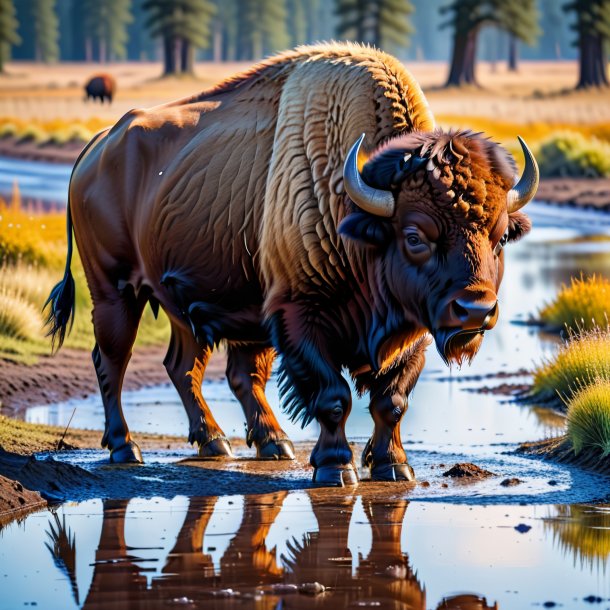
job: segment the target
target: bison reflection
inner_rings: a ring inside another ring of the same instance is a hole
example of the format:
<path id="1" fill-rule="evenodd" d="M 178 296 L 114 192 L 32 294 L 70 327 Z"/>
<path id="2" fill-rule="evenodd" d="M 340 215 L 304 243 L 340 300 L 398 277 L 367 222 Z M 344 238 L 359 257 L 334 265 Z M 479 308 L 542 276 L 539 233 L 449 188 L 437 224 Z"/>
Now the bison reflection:
<path id="1" fill-rule="evenodd" d="M 95 559 L 93 578 L 83 606 L 87 609 L 124 608 L 166 608 L 168 603 L 190 600 L 189 607 L 226 608 L 245 602 L 259 609 L 276 609 L 281 597 L 285 608 L 311 608 L 311 596 L 296 593 L 294 585 L 316 582 L 323 583 L 328 590 L 315 598 L 315 607 L 336 609 L 369 602 L 381 608 L 422 610 L 426 608 L 426 591 L 401 547 L 401 535 L 408 504 L 405 499 L 383 499 L 361 496 L 363 509 L 372 532 L 371 549 L 366 557 L 358 556 L 356 571 L 348 543 L 350 524 L 357 499 L 354 495 L 337 496 L 314 490 L 308 494 L 319 528 L 297 539 L 287 532 L 287 550 L 278 562 L 276 548 L 267 548 L 266 539 L 283 505 L 287 492 L 245 497 L 241 525 L 220 560 L 220 570 L 215 569 L 212 555 L 203 548 L 204 538 L 218 498 L 191 498 L 180 532 L 159 573 L 147 578 L 151 563 L 138 556 L 138 549 L 128 546 L 125 539 L 125 522 L 128 500 L 105 501 L 101 536 Z M 438 609 L 492 610 L 485 600 L 474 595 L 461 595 L 444 599 Z M 51 547 L 58 567 L 74 565 L 74 542 Z M 64 538 L 65 524 L 58 521 L 51 528 L 55 538 Z M 78 604 L 78 591 L 73 577 L 75 599 Z M 153 536 L 151 547 L 156 548 Z"/>

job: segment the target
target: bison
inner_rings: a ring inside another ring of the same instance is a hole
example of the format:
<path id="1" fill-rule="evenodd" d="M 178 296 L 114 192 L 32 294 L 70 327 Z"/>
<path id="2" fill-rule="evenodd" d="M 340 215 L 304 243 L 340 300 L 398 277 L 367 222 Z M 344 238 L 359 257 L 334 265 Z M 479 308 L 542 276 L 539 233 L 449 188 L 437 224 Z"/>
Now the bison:
<path id="1" fill-rule="evenodd" d="M 107 74 L 100 74 L 91 77 L 84 87 L 85 91 L 85 101 L 99 99 L 102 105 L 107 98 L 109 104 L 111 104 L 116 90 L 116 84 L 114 78 Z"/>
<path id="2" fill-rule="evenodd" d="M 129 431 L 121 407 L 121 384 L 144 307 L 163 308 L 171 322 L 171 340 L 164 364 L 186 408 L 190 424 L 189 440 L 197 443 L 200 456 L 231 456 L 230 446 L 201 394 L 201 384 L 211 351 L 222 341 L 227 345 L 227 378 L 246 415 L 248 445 L 254 444 L 260 458 L 294 458 L 293 448 L 269 407 L 264 392 L 276 353 L 281 356 L 278 378 L 284 405 L 295 421 L 319 421 L 320 435 L 311 457 L 314 484 L 338 486 L 358 482 L 353 455 L 344 430 L 351 407 L 350 386 L 341 374 L 345 368 L 354 379 L 358 392 L 369 392 L 374 429 L 361 458 L 375 480 L 408 480 L 414 477 L 401 443 L 400 426 L 410 394 L 422 369 L 430 333 L 447 364 L 471 359 L 498 318 L 497 292 L 503 272 L 503 246 L 529 231 L 529 221 L 520 209 L 534 197 L 538 181 L 537 164 L 524 143 L 525 169 L 516 183 L 513 158 L 498 145 L 476 133 L 435 129 L 433 117 L 416 81 L 397 59 L 377 50 L 347 43 L 303 47 L 275 56 L 201 94 L 146 110 L 131 110 L 112 127 L 94 137 L 75 164 L 70 184 L 67 223 L 69 241 L 65 276 L 50 294 L 49 332 L 60 347 L 74 311 L 74 284 L 70 269 L 74 233 L 92 298 L 95 339 L 93 358 L 105 409 L 104 440 L 112 462 L 139 462 L 143 458 Z"/>

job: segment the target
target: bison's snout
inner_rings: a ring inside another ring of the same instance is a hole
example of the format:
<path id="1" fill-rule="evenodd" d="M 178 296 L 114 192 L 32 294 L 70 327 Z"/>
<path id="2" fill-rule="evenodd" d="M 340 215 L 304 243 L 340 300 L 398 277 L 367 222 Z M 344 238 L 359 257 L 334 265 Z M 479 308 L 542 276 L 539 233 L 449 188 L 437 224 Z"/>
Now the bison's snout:
<path id="1" fill-rule="evenodd" d="M 463 330 L 487 330 L 493 328 L 497 320 L 498 314 L 498 307 L 497 300 L 480 300 L 470 301 L 463 298 L 459 298 L 451 302 L 450 307 L 450 316 L 455 320 L 459 320 L 459 327 Z M 453 326 L 453 324 L 449 324 L 446 326 Z"/>
<path id="2" fill-rule="evenodd" d="M 443 358 L 447 361 L 454 359 L 461 360 L 462 353 L 469 359 L 474 355 L 480 345 L 483 333 L 493 328 L 498 318 L 499 310 L 496 293 L 490 290 L 484 290 L 471 292 L 463 291 L 446 302 L 439 313 L 433 331 L 437 348 Z"/>

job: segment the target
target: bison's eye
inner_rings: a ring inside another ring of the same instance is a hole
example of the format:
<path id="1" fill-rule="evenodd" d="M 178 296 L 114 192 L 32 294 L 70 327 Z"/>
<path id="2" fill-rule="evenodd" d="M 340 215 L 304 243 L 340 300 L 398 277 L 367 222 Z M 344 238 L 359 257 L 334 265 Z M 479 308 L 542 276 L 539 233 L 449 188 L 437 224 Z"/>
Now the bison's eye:
<path id="1" fill-rule="evenodd" d="M 495 256 L 499 256 L 505 244 L 507 243 L 508 239 L 508 231 L 507 231 L 498 242 L 493 251 Z"/>
<path id="2" fill-rule="evenodd" d="M 435 246 L 419 228 L 415 226 L 407 226 L 403 231 L 406 254 L 410 261 L 417 265 L 421 265 L 428 261 L 434 252 Z"/>

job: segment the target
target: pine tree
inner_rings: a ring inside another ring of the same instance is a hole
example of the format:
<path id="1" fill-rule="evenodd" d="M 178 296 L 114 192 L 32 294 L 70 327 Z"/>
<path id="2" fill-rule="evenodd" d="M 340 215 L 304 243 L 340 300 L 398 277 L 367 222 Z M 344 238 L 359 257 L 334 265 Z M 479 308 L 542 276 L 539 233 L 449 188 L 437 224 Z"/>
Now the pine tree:
<path id="1" fill-rule="evenodd" d="M 575 12 L 577 20 L 574 28 L 577 33 L 577 44 L 579 52 L 579 78 L 576 89 L 583 89 L 593 87 L 609 87 L 607 71 L 607 47 L 610 40 L 610 0 L 576 0 L 564 5 L 564 10 L 568 12 Z"/>
<path id="2" fill-rule="evenodd" d="M 307 0 L 287 0 L 287 17 L 288 31 L 290 39 L 290 45 L 295 46 L 303 44 L 307 41 Z"/>
<path id="3" fill-rule="evenodd" d="M 539 16 L 536 4 L 536 0 L 512 0 L 508 2 L 499 3 L 498 10 L 498 26 L 509 33 L 509 57 L 508 62 L 509 70 L 513 71 L 517 71 L 518 53 L 518 45 L 519 41 L 529 45 L 533 45 L 541 32 L 538 25 Z"/>
<path id="4" fill-rule="evenodd" d="M 56 0 L 31 0 L 30 5 L 30 12 L 33 22 L 35 42 L 35 56 L 37 61 L 42 61 L 46 63 L 51 63 L 56 62 L 59 58 L 59 38 L 58 19 L 55 9 Z"/>
<path id="5" fill-rule="evenodd" d="M 237 29 L 238 52 L 237 53 L 238 59 L 247 60 L 258 59 L 266 55 L 285 49 L 290 43 L 287 24 L 286 0 L 238 0 L 237 7 L 238 24 Z"/>
<path id="6" fill-rule="evenodd" d="M 99 62 L 103 63 L 107 61 L 109 57 L 113 59 L 122 59 L 126 57 L 127 27 L 132 20 L 130 9 L 132 0 L 82 0 L 83 7 L 85 12 L 85 21 L 84 25 L 87 39 L 87 60 L 93 60 L 93 44 L 97 45 Z"/>
<path id="7" fill-rule="evenodd" d="M 484 26 L 495 26 L 527 44 L 531 44 L 538 34 L 537 15 L 533 0 L 513 0 L 509 3 L 505 0 L 454 0 L 440 9 L 442 13 L 450 15 L 448 20 L 440 27 L 451 27 L 454 32 L 451 64 L 446 86 L 476 85 L 475 68 L 478 36 Z"/>
<path id="8" fill-rule="evenodd" d="M 337 33 L 339 37 L 371 44 L 377 47 L 395 47 L 402 48 L 407 46 L 410 35 L 413 31 L 410 21 L 410 16 L 413 11 L 413 4 L 408 0 L 336 0 L 335 11 L 339 19 L 337 27 Z"/>
<path id="9" fill-rule="evenodd" d="M 0 73 L 4 72 L 4 64 L 10 57 L 11 46 L 21 44 L 21 39 L 17 32 L 18 25 L 15 8 L 13 0 L 0 0 Z"/>
<path id="10" fill-rule="evenodd" d="M 194 69 L 195 51 L 199 48 L 204 49 L 210 45 L 212 20 L 216 11 L 214 4 L 208 0 L 146 0 L 142 6 L 150 15 L 147 22 L 153 36 L 162 38 L 164 49 L 164 75 L 180 73 L 193 73 Z"/>

